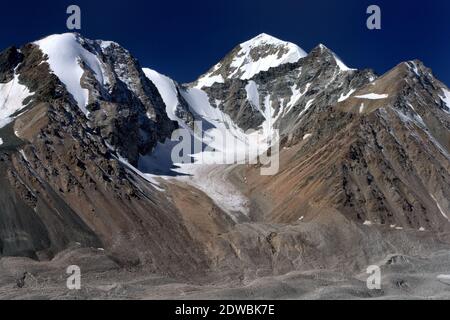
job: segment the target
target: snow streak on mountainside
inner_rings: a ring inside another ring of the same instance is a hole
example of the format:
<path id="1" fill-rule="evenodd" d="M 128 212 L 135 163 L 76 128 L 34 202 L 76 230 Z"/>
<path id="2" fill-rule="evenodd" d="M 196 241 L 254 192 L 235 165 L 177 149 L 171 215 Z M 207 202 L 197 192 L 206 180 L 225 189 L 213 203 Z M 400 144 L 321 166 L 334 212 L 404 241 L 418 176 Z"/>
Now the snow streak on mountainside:
<path id="1" fill-rule="evenodd" d="M 443 90 L 444 94 L 441 98 L 444 102 L 446 104 L 447 110 L 446 110 L 449 114 L 450 112 L 450 91 L 444 88 Z"/>
<path id="2" fill-rule="evenodd" d="M 0 83 L 0 128 L 4 126 L 15 119 L 11 116 L 18 113 L 22 109 L 26 106 L 23 103 L 26 98 L 30 96 L 30 93 L 27 87 L 19 83 L 19 78 L 17 74 L 15 74 L 13 79 L 7 83 Z"/>
<path id="3" fill-rule="evenodd" d="M 177 87 L 174 81 L 166 76 L 148 68 L 142 68 L 145 74 L 154 84 L 157 88 L 166 106 L 166 110 L 168 117 L 172 120 L 180 122 L 180 119 L 176 115 L 176 110 L 179 104 Z"/>
<path id="4" fill-rule="evenodd" d="M 355 98 L 365 99 L 374 100 L 380 99 L 384 99 L 388 97 L 388 94 L 382 94 L 371 93 L 367 94 L 359 96 L 355 96 Z"/>
<path id="5" fill-rule="evenodd" d="M 305 51 L 296 45 L 288 42 L 282 41 L 269 35 L 263 33 L 252 39 L 241 44 L 236 48 L 224 59 L 222 63 L 217 64 L 206 74 L 197 80 L 195 88 L 209 87 L 216 83 L 222 83 L 228 79 L 237 78 L 244 80 L 250 79 L 260 72 L 269 70 L 270 68 L 279 66 L 283 64 L 292 63 L 296 62 L 307 55 Z"/>

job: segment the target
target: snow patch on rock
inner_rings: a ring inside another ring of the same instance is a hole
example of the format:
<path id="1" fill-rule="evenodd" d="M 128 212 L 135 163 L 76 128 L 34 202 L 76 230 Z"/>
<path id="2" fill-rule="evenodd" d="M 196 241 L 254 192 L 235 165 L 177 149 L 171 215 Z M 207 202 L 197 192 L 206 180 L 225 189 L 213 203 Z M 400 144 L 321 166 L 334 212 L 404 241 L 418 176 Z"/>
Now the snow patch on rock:
<path id="1" fill-rule="evenodd" d="M 356 91 L 355 89 L 351 89 L 348 93 L 344 95 L 344 94 L 343 92 L 338 100 L 338 102 L 342 102 L 346 100 Z"/>
<path id="2" fill-rule="evenodd" d="M 204 87 L 211 87 L 213 84 L 218 83 L 224 83 L 224 79 L 223 79 L 222 75 L 213 75 L 210 73 L 208 73 L 197 81 L 197 83 L 195 87 L 196 88 L 200 89 Z"/>
<path id="3" fill-rule="evenodd" d="M 313 103 L 315 100 L 315 98 L 311 98 L 313 99 L 308 100 L 304 108 L 299 114 L 297 118 L 301 118 L 310 108 L 313 104 Z"/>
<path id="4" fill-rule="evenodd" d="M 442 101 L 446 104 L 447 108 L 447 110 L 444 110 L 448 113 L 450 113 L 450 91 L 444 88 L 443 91 L 443 96 L 441 97 Z"/>
<path id="5" fill-rule="evenodd" d="M 365 108 L 364 102 L 363 104 L 362 102 L 359 109 L 359 113 L 363 113 Z"/>
<path id="6" fill-rule="evenodd" d="M 363 99 L 376 100 L 388 98 L 389 95 L 387 94 L 382 94 L 371 93 L 367 94 L 358 96 L 355 96 L 355 98 Z"/>
<path id="7" fill-rule="evenodd" d="M 290 112 L 290 111 L 295 104 L 297 104 L 300 99 L 308 92 L 311 85 L 311 83 L 307 83 L 303 92 L 300 89 L 292 87 L 291 89 L 292 93 L 292 95 L 286 107 L 286 109 L 283 113 L 283 115 L 285 115 Z"/>
<path id="8" fill-rule="evenodd" d="M 13 79 L 7 83 L 0 83 L 0 128 L 5 126 L 14 120 L 12 116 L 24 108 L 26 106 L 22 103 L 31 94 L 27 87 L 19 83 L 18 75 L 15 74 Z"/>
<path id="9" fill-rule="evenodd" d="M 249 81 L 245 88 L 247 94 L 247 98 L 251 105 L 258 110 L 260 110 L 260 104 L 259 97 L 258 88 L 257 84 L 253 81 Z"/>

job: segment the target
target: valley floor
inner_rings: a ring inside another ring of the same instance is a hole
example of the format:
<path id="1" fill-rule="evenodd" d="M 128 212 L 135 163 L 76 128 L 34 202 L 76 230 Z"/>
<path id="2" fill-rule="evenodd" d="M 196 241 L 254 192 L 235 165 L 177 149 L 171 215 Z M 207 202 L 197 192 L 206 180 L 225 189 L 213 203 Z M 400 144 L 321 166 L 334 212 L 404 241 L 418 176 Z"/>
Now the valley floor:
<path id="1" fill-rule="evenodd" d="M 344 275 L 336 271 L 316 270 L 289 273 L 285 275 L 248 279 L 241 277 L 239 281 L 230 280 L 229 275 L 207 275 L 200 279 L 185 281 L 173 279 L 165 276 L 150 274 L 140 269 L 120 269 L 100 250 L 75 248 L 61 253 L 50 262 L 37 262 L 24 258 L 1 258 L 0 263 L 0 299 L 194 299 L 240 299 L 247 300 L 270 299 L 433 299 L 450 299 L 450 251 L 435 252 L 426 257 L 390 256 L 380 263 L 382 274 L 381 290 L 368 290 L 366 284 L 367 274 Z M 68 290 L 66 286 L 67 276 L 65 266 L 70 264 L 80 265 L 81 273 L 81 290 Z"/>

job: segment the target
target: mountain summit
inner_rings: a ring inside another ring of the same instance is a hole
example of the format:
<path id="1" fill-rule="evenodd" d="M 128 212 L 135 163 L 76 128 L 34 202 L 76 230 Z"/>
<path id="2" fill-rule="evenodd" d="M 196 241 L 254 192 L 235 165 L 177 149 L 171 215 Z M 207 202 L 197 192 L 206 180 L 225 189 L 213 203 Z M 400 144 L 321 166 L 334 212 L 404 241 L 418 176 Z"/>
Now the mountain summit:
<path id="1" fill-rule="evenodd" d="M 222 60 L 196 81 L 195 86 L 199 88 L 210 86 L 215 83 L 222 83 L 227 79 L 238 78 L 244 80 L 249 79 L 259 73 L 284 64 L 296 62 L 307 55 L 305 51 L 293 43 L 283 41 L 264 33 L 263 33 L 237 46 Z"/>

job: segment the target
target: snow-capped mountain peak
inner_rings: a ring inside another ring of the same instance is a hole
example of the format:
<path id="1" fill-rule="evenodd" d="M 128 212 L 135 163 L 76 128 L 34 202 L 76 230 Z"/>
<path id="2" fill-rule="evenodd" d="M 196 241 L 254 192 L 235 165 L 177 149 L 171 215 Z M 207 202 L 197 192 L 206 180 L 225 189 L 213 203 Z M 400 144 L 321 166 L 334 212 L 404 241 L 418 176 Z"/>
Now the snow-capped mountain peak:
<path id="1" fill-rule="evenodd" d="M 278 66 L 287 63 L 293 63 L 306 56 L 307 54 L 303 49 L 292 43 L 283 41 L 269 35 L 262 33 L 256 37 L 240 45 L 241 49 L 238 54 L 236 59 L 230 64 L 237 69 L 230 76 L 237 75 L 242 79 L 246 80 L 251 78 L 258 73 L 262 71 L 267 71 L 269 68 Z"/>
<path id="2" fill-rule="evenodd" d="M 285 41 L 279 39 L 273 36 L 269 35 L 265 33 L 262 33 L 247 41 L 240 44 L 242 48 L 248 47 L 252 47 L 252 48 L 268 44 L 270 45 L 279 46 L 290 46 L 296 50 L 297 50 L 302 53 L 301 54 L 305 56 L 306 52 L 304 51 L 296 45 L 292 43 Z"/>
<path id="3" fill-rule="evenodd" d="M 227 79 L 231 79 L 238 78 L 243 80 L 247 80 L 252 78 L 259 73 L 287 63 L 294 63 L 307 56 L 306 52 L 298 46 L 292 43 L 281 40 L 267 34 L 263 33 L 239 45 L 228 54 L 224 59 L 209 70 L 206 74 L 199 78 L 195 84 L 196 88 L 208 87 L 216 83 L 222 83 Z"/>
<path id="4" fill-rule="evenodd" d="M 85 49 L 82 45 L 83 39 L 78 34 L 72 33 L 65 33 L 52 35 L 35 42 L 44 54 L 48 55 L 48 61 L 50 68 L 53 72 L 61 81 L 72 95 L 83 113 L 87 114 L 86 106 L 88 103 L 89 91 L 81 87 L 81 78 L 85 72 L 79 62 L 85 63 L 94 73 L 96 80 L 101 84 L 105 84 L 106 78 L 105 73 L 103 69 L 102 64 L 96 55 Z"/>
<path id="5" fill-rule="evenodd" d="M 354 71 L 357 69 L 350 68 L 343 62 L 339 56 L 323 44 L 321 43 L 312 51 L 317 50 L 319 50 L 321 54 L 325 53 L 332 56 L 333 57 L 336 64 L 342 72 L 343 71 Z"/>

